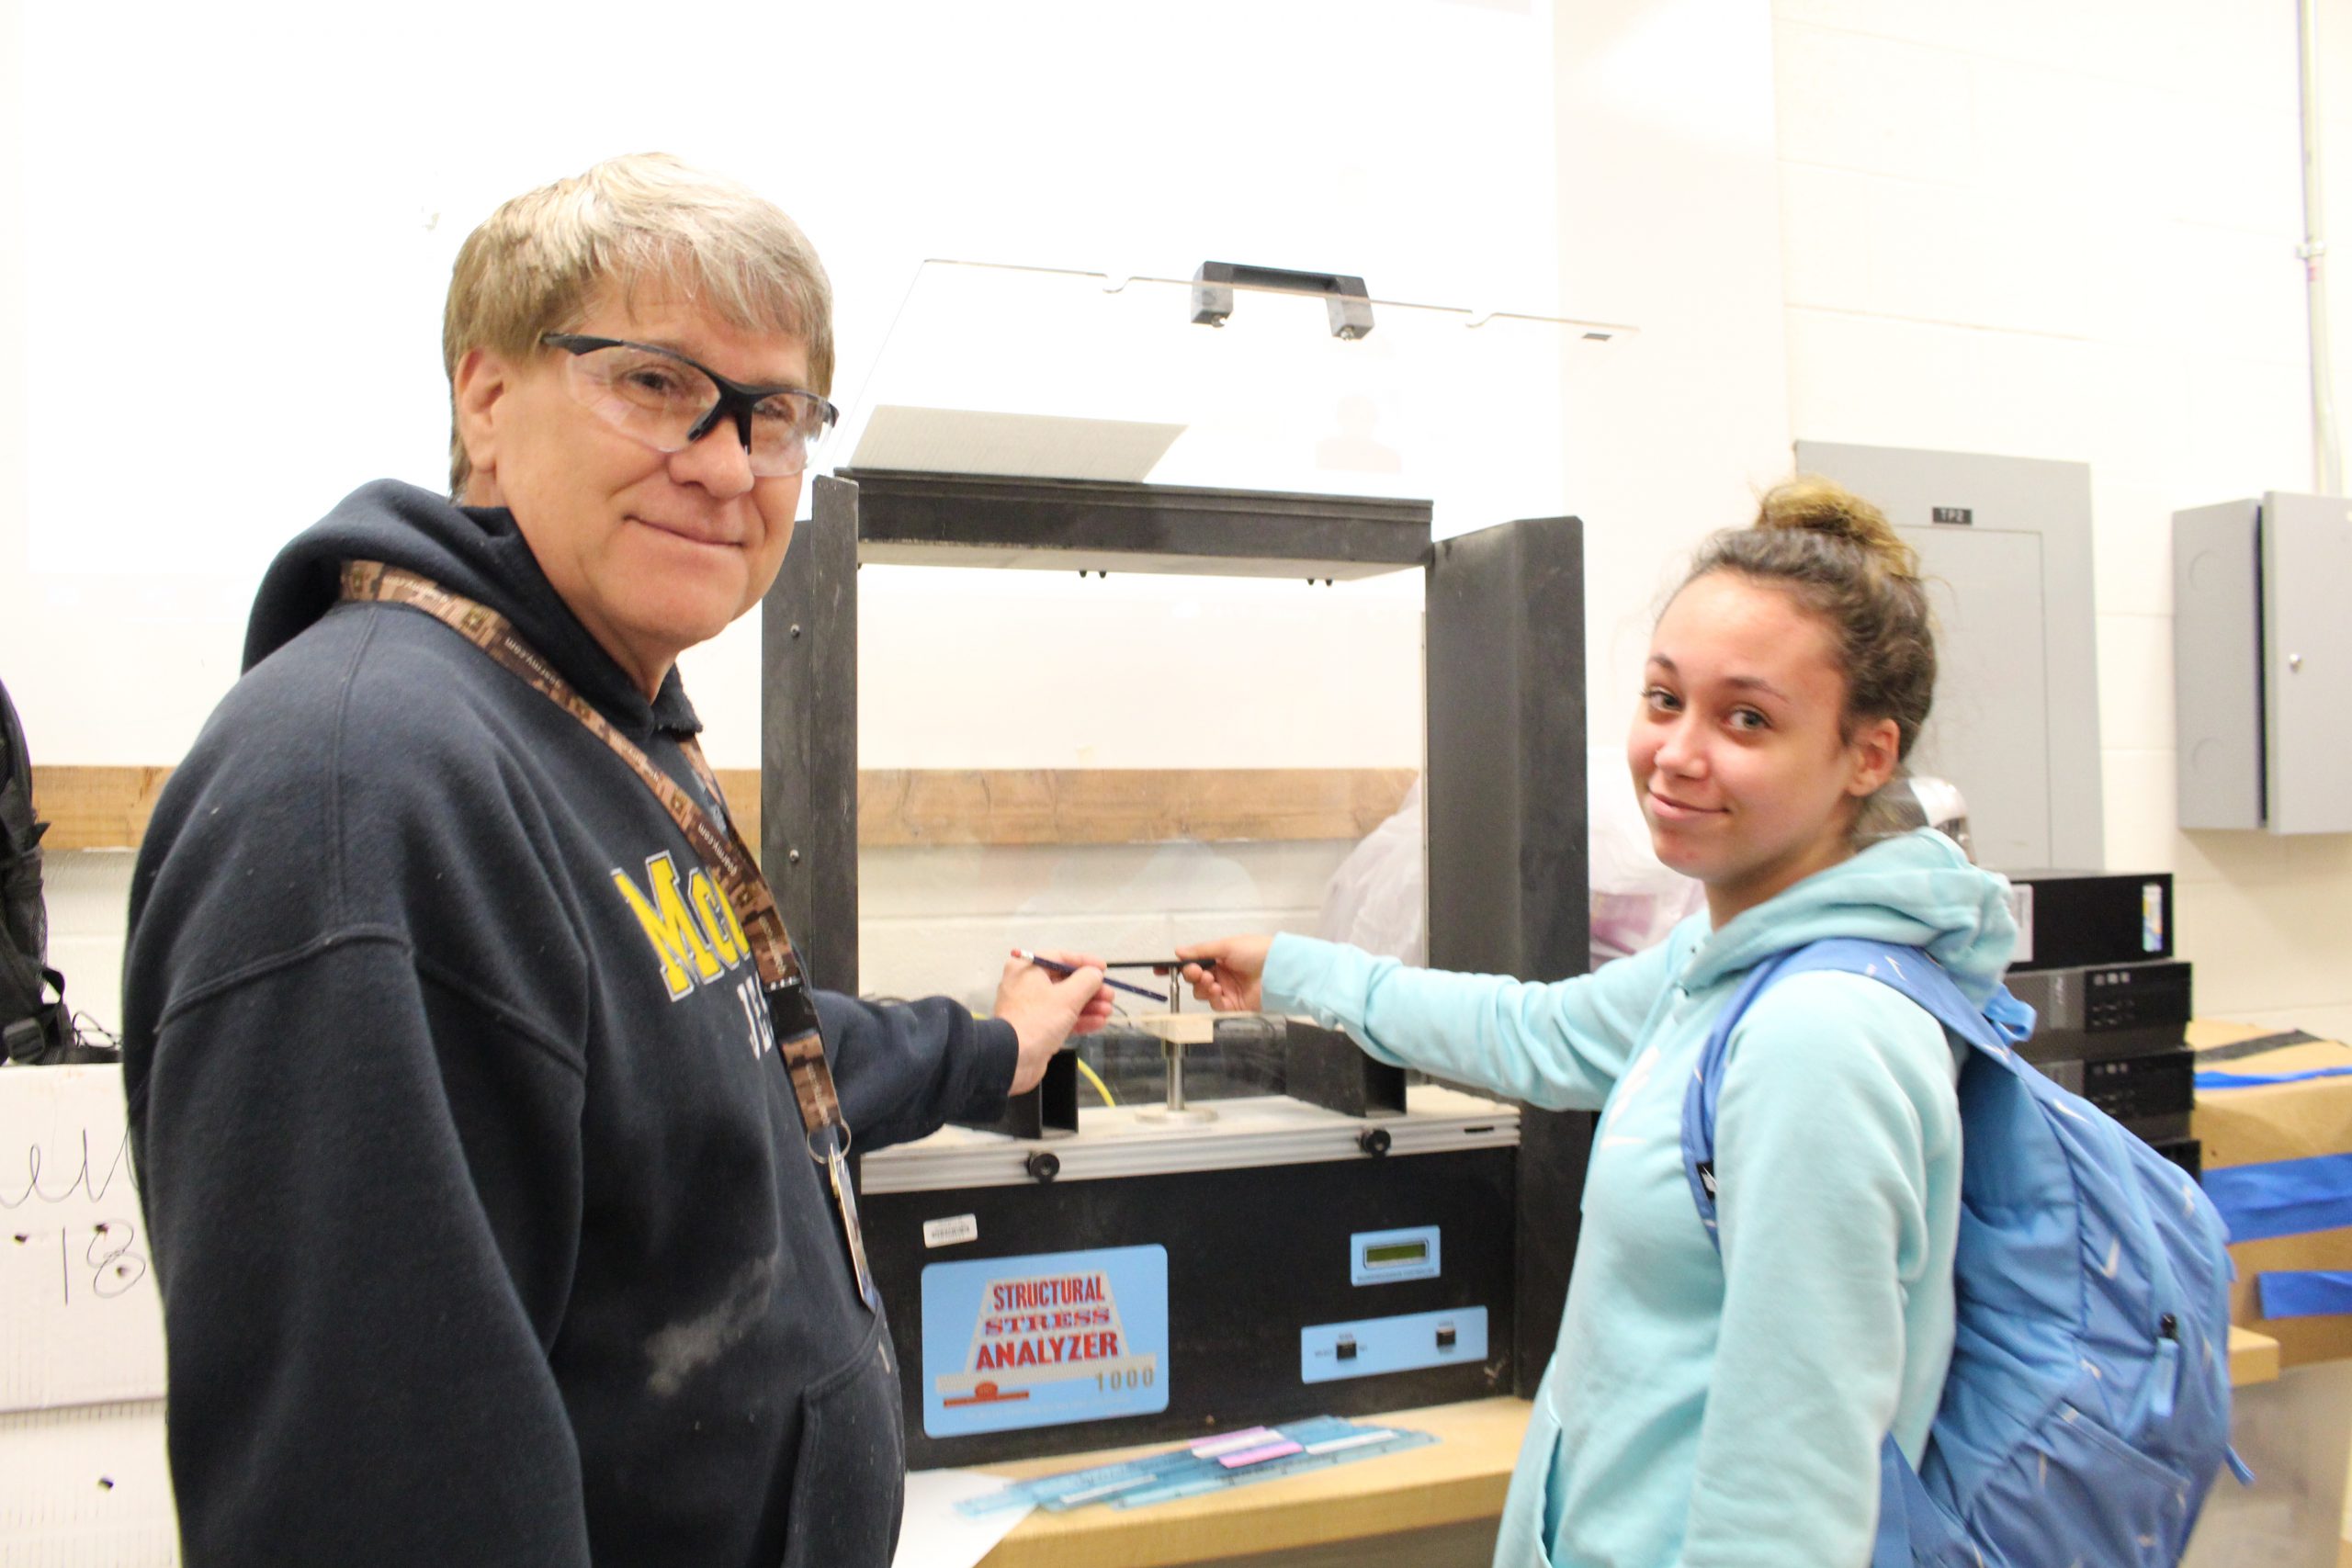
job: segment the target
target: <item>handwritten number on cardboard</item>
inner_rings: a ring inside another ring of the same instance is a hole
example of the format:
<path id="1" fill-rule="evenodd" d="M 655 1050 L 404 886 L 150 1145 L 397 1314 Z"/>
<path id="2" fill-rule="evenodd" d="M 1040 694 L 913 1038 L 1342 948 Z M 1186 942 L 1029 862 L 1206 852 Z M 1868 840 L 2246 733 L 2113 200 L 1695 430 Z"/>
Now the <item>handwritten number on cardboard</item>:
<path id="1" fill-rule="evenodd" d="M 129 1221 L 112 1218 L 95 1225 L 85 1260 L 93 1270 L 91 1289 L 99 1297 L 109 1300 L 129 1291 L 146 1274 L 148 1264 L 142 1253 L 136 1249 L 137 1231 Z"/>

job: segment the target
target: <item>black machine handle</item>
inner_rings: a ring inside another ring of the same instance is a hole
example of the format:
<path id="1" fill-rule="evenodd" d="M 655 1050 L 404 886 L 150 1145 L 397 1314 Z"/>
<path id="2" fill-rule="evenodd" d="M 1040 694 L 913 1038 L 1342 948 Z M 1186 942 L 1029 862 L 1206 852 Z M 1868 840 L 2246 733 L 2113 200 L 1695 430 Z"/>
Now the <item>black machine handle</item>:
<path id="1" fill-rule="evenodd" d="M 1367 287 L 1360 276 L 1210 261 L 1197 268 L 1193 281 L 1191 322 L 1221 327 L 1233 310 L 1235 287 L 1323 296 L 1333 336 L 1351 342 L 1368 335 L 1374 325 Z"/>

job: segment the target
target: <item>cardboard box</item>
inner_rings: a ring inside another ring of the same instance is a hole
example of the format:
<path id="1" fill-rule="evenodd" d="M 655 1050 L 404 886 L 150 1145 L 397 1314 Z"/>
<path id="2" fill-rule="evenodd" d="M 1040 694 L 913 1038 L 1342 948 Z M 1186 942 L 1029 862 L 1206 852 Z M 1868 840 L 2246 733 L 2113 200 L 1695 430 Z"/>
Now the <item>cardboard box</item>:
<path id="1" fill-rule="evenodd" d="M 2352 1075 L 2285 1084 L 2199 1091 L 2192 1122 L 2207 1171 L 2352 1152 Z M 2272 1320 L 2261 1316 L 2256 1280 L 2264 1270 L 2352 1270 L 2352 1226 L 2238 1243 L 2230 1248 L 2239 1274 L 2233 1294 L 2233 1321 L 2278 1340 L 2284 1368 L 2352 1356 L 2352 1314 Z M 2302 1041 L 2238 1055 L 2223 1048 L 2277 1036 L 2275 1031 L 2201 1021 L 2191 1024 L 2188 1041 L 2199 1051 L 2199 1069 L 2260 1075 L 2289 1074 L 2352 1066 L 2352 1047 L 2328 1041 Z"/>

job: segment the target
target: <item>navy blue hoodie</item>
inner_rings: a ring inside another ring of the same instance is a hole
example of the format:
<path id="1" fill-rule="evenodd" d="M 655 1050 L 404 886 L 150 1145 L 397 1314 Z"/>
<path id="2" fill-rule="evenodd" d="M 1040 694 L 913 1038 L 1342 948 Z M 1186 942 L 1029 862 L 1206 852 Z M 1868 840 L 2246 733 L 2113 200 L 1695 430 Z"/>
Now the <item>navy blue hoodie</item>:
<path id="1" fill-rule="evenodd" d="M 903 1475 L 899 1393 L 888 1335 L 859 1301 L 780 1058 L 757 1047 L 754 965 L 729 939 L 690 845 L 628 768 L 581 724 L 438 622 L 410 607 L 337 603 L 340 563 L 363 558 L 407 567 L 499 611 L 621 730 L 699 797 L 676 741 L 699 727 L 674 672 L 650 704 L 553 592 L 510 516 L 385 481 L 360 490 L 280 554 L 256 596 L 241 680 L 165 789 L 141 848 L 131 900 L 125 1041 L 130 1124 L 167 1325 L 171 1462 L 189 1566 L 330 1563 L 884 1567 L 896 1535 Z M 1011 1029 L 938 1000 L 887 1009 L 820 993 L 820 1013 L 846 1114 L 865 1149 L 998 1111 L 1017 1055 Z"/>

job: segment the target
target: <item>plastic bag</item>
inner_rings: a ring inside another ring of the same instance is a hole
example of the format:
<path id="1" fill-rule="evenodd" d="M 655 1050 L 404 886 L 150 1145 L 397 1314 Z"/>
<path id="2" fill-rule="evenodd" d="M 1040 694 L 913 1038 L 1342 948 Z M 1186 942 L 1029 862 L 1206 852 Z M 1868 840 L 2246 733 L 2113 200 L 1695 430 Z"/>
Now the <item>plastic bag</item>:
<path id="1" fill-rule="evenodd" d="M 1664 866 L 1652 851 L 1649 830 L 1633 790 L 1623 749 L 1593 746 L 1588 750 L 1589 871 L 1591 961 L 1593 967 L 1645 950 L 1664 940 L 1678 922 L 1704 906 L 1703 886 Z"/>
<path id="2" fill-rule="evenodd" d="M 1360 841 L 1333 874 L 1314 932 L 1320 938 L 1347 942 L 1372 953 L 1393 956 L 1413 966 L 1426 964 L 1423 782 L 1417 777 L 1396 812 Z"/>
<path id="3" fill-rule="evenodd" d="M 1590 958 L 1593 967 L 1661 942 L 1680 919 L 1704 906 L 1703 887 L 1657 862 L 1626 774 L 1623 752 L 1611 746 L 1588 750 Z M 1314 934 L 1415 964 L 1426 963 L 1423 783 L 1417 779 L 1396 814 L 1377 827 L 1341 862 L 1329 886 Z"/>

